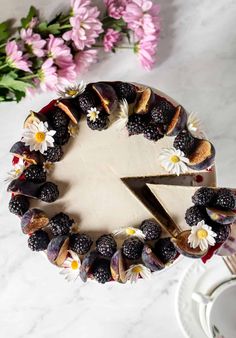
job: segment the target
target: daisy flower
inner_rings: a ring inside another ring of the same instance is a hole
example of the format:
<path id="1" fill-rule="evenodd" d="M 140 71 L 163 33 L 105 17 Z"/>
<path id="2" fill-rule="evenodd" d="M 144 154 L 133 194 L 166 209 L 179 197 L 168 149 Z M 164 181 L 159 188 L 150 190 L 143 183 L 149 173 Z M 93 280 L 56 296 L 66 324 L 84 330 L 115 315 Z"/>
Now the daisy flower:
<path id="1" fill-rule="evenodd" d="M 70 257 L 67 258 L 64 262 L 62 266 L 62 271 L 61 269 L 60 274 L 65 275 L 65 279 L 68 281 L 76 280 L 79 276 L 80 269 L 81 265 L 81 262 L 79 257 L 76 253 L 71 250 L 68 250 Z"/>
<path id="2" fill-rule="evenodd" d="M 141 277 L 144 279 L 149 279 L 151 276 L 151 270 L 143 265 L 141 264 L 137 264 L 135 265 L 131 265 L 129 269 L 125 272 L 125 278 L 127 282 L 129 280 L 131 283 L 136 282 L 137 282 L 138 278 Z"/>
<path id="3" fill-rule="evenodd" d="M 54 146 L 54 142 L 53 135 L 57 132 L 54 130 L 48 130 L 48 126 L 47 122 L 41 122 L 43 121 L 38 122 L 36 121 L 32 123 L 27 127 L 23 131 L 22 141 L 26 144 L 25 145 L 30 147 L 30 151 L 39 151 L 43 154 L 49 147 L 53 147 Z"/>
<path id="4" fill-rule="evenodd" d="M 8 182 L 9 182 L 20 177 L 23 172 L 25 168 L 25 164 L 22 158 L 19 158 L 18 162 L 15 164 L 14 165 L 13 169 L 12 169 L 8 172 L 8 176 L 5 181 Z"/>
<path id="5" fill-rule="evenodd" d="M 216 242 L 214 237 L 218 236 L 217 235 L 216 233 L 212 231 L 212 228 L 205 223 L 202 219 L 196 226 L 192 226 L 191 229 L 191 233 L 188 238 L 188 242 L 192 248 L 196 248 L 199 246 L 202 251 L 203 251 L 207 250 L 209 245 L 214 246 Z"/>
<path id="6" fill-rule="evenodd" d="M 194 136 L 199 138 L 203 138 L 205 136 L 203 130 L 202 132 L 202 127 L 201 123 L 196 114 L 192 112 L 192 113 L 189 114 L 187 122 L 187 127 L 189 132 Z"/>
<path id="7" fill-rule="evenodd" d="M 45 161 L 43 164 L 43 170 L 48 173 L 49 173 L 53 170 L 54 166 L 54 163 L 53 163 L 49 161 Z"/>
<path id="8" fill-rule="evenodd" d="M 58 95 L 62 97 L 63 98 L 74 98 L 79 95 L 83 93 L 85 91 L 86 85 L 82 80 L 80 83 L 76 84 L 76 83 L 66 87 L 62 90 L 58 90 Z"/>
<path id="9" fill-rule="evenodd" d="M 119 104 L 119 108 L 118 115 L 117 119 L 114 124 L 117 128 L 117 129 L 121 130 L 125 128 L 128 122 L 129 114 L 129 107 L 128 103 L 126 99 L 123 99 Z"/>
<path id="10" fill-rule="evenodd" d="M 129 227 L 125 228 L 121 228 L 117 230 L 113 231 L 113 234 L 116 236 L 123 235 L 127 237 L 133 236 L 137 237 L 142 240 L 146 237 L 145 236 L 141 230 L 137 228 L 132 227 Z"/>
<path id="11" fill-rule="evenodd" d="M 88 110 L 88 112 L 87 117 L 90 121 L 95 122 L 98 117 L 98 116 L 100 112 L 100 111 L 95 107 Z"/>
<path id="12" fill-rule="evenodd" d="M 185 157 L 184 153 L 180 150 L 178 150 L 173 147 L 171 148 L 163 148 L 161 153 L 160 156 L 161 164 L 166 171 L 170 173 L 175 174 L 178 176 L 182 173 L 188 172 L 187 171 L 187 164 L 189 163 L 189 159 Z"/>

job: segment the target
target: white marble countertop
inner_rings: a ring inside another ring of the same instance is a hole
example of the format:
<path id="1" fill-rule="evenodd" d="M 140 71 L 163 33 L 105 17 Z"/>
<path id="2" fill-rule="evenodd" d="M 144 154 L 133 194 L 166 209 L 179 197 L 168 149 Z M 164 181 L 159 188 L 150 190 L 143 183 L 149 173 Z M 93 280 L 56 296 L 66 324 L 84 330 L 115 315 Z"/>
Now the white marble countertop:
<path id="1" fill-rule="evenodd" d="M 68 284 L 55 272 L 55 268 L 51 265 L 39 254 L 34 254 L 27 248 L 25 236 L 20 232 L 18 219 L 7 211 L 9 197 L 5 191 L 6 186 L 1 182 L 10 166 L 9 147 L 20 138 L 22 121 L 31 108 L 35 110 L 47 103 L 54 94 L 46 94 L 23 100 L 20 104 L 0 104 L 0 156 L 1 188 L 0 219 L 1 228 L 0 237 L 0 337 L 19 338 L 75 337 L 88 338 L 93 336 L 100 338 L 142 338 L 169 337 L 182 338 L 183 334 L 179 328 L 175 314 L 175 295 L 180 277 L 190 263 L 191 259 L 185 259 L 164 273 L 156 274 L 151 281 L 140 281 L 135 286 L 112 284 L 103 286 L 92 282 L 82 286 L 80 283 Z M 139 68 L 134 56 L 127 52 L 120 52 L 112 56 L 106 56 L 104 61 L 94 66 L 84 78 L 86 82 L 106 79 L 127 80 L 141 82 L 160 89 L 182 103 L 188 110 L 197 112 L 204 123 L 209 128 L 208 135 L 216 146 L 217 152 L 218 184 L 222 186 L 236 186 L 236 176 L 233 167 L 236 163 L 235 143 L 236 139 L 235 133 L 236 51 L 236 38 L 235 27 L 236 5 L 234 0 L 187 0 L 159 0 L 162 7 L 162 32 L 158 64 L 152 72 L 148 73 Z M 30 4 L 40 7 L 46 15 L 51 15 L 55 9 L 65 6 L 66 1 L 29 0 L 1 0 L 0 21 L 13 17 L 22 17 Z"/>

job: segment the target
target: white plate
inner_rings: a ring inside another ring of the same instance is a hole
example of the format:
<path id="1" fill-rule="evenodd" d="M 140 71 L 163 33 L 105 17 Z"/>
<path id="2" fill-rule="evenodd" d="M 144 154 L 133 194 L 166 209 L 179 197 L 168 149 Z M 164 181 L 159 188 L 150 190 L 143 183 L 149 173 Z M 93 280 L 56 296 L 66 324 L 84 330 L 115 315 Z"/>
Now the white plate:
<path id="1" fill-rule="evenodd" d="M 206 324 L 203 319 L 201 324 L 199 316 L 199 304 L 192 299 L 193 292 L 200 292 L 204 294 L 211 292 L 217 285 L 230 278 L 231 276 L 221 257 L 215 256 L 204 265 L 201 260 L 195 261 L 187 270 L 181 280 L 178 288 L 176 300 L 176 309 L 178 321 L 186 338 L 208 338 L 202 327 L 202 324 L 206 328 Z"/>

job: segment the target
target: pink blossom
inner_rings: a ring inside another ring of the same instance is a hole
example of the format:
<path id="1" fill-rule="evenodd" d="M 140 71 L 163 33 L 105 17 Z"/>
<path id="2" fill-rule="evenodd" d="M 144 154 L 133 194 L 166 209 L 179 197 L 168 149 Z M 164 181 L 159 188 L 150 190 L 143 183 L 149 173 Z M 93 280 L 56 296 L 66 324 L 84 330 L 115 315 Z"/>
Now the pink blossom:
<path id="1" fill-rule="evenodd" d="M 126 0 L 104 0 L 104 2 L 107 8 L 108 15 L 116 19 L 120 19 L 122 17 L 126 4 L 130 2 Z"/>
<path id="2" fill-rule="evenodd" d="M 70 67 L 59 68 L 57 71 L 58 77 L 58 82 L 61 84 L 65 84 L 65 85 L 75 81 L 77 76 L 75 69 L 75 65 L 74 64 Z"/>
<path id="3" fill-rule="evenodd" d="M 38 57 L 43 57 L 45 54 L 45 52 L 43 48 L 45 46 L 46 42 L 45 40 L 41 39 L 41 37 L 39 34 L 35 33 L 32 32 L 34 31 L 30 28 L 26 29 L 21 29 L 20 33 L 21 37 L 21 38 L 27 46 L 30 52 L 32 53 Z"/>
<path id="4" fill-rule="evenodd" d="M 31 70 L 29 68 L 30 64 L 27 60 L 25 56 L 23 56 L 23 52 L 18 49 L 18 46 L 14 40 L 12 41 L 8 41 L 5 48 L 6 53 L 7 57 L 6 60 L 7 63 L 10 67 L 20 69 L 27 72 L 31 72 Z"/>
<path id="5" fill-rule="evenodd" d="M 103 43 L 105 52 L 110 52 L 116 45 L 120 40 L 121 38 L 121 34 L 113 29 L 109 28 L 106 32 L 105 36 L 104 37 Z"/>
<path id="6" fill-rule="evenodd" d="M 56 86 L 57 82 L 58 78 L 57 80 L 56 68 L 57 67 L 53 66 L 53 60 L 51 59 L 47 59 L 42 65 L 40 70 L 38 71 L 39 85 L 42 90 L 43 91 L 54 90 Z"/>
<path id="7" fill-rule="evenodd" d="M 53 59 L 54 63 L 58 66 L 62 68 L 68 66 L 72 66 L 73 64 L 73 57 L 71 51 L 71 49 L 67 46 L 62 38 L 55 37 L 51 34 L 50 33 L 47 43 L 47 51 L 48 57 Z"/>
<path id="8" fill-rule="evenodd" d="M 75 54 L 74 61 L 76 66 L 76 70 L 77 74 L 81 74 L 86 72 L 90 66 L 92 64 L 97 62 L 97 50 L 93 49 L 88 50 L 82 51 L 81 51 Z"/>
<path id="9" fill-rule="evenodd" d="M 92 6 L 88 5 L 88 1 L 86 1 L 86 7 L 83 0 L 82 2 L 84 4 L 80 7 L 78 9 L 75 16 L 70 17 L 70 23 L 73 29 L 68 31 L 63 34 L 63 38 L 67 41 L 72 40 L 75 46 L 78 50 L 82 50 L 86 47 L 91 47 L 95 43 L 96 39 L 103 30 L 102 28 L 102 24 L 98 18 L 100 13 L 96 6 Z"/>
<path id="10" fill-rule="evenodd" d="M 151 38 L 150 40 L 148 37 L 139 41 L 139 42 L 136 46 L 136 51 L 138 54 L 140 62 L 144 69 L 150 71 L 153 66 L 155 62 L 155 57 L 157 45 L 157 43 L 154 43 Z"/>
<path id="11" fill-rule="evenodd" d="M 90 5 L 91 1 L 89 0 L 71 0 L 71 5 L 73 16 L 75 16 L 79 14 L 82 8 Z"/>

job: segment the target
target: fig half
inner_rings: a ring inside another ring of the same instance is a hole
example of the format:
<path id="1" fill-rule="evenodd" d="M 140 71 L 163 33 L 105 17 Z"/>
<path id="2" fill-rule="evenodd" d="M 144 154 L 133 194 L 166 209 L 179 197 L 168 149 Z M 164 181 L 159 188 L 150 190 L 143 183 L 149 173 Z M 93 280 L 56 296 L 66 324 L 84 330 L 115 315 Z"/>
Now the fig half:
<path id="1" fill-rule="evenodd" d="M 200 139 L 196 142 L 195 150 L 189 155 L 189 161 L 188 165 L 191 169 L 196 170 L 203 170 L 208 168 L 212 166 L 214 162 L 215 158 L 215 149 L 211 142 L 208 141 L 208 140 Z"/>
<path id="2" fill-rule="evenodd" d="M 82 262 L 80 270 L 80 277 L 84 283 L 85 281 L 86 283 L 89 274 L 96 259 L 97 259 L 98 255 L 97 251 L 94 250 L 86 254 Z"/>
<path id="3" fill-rule="evenodd" d="M 22 217 L 21 220 L 21 224 L 22 232 L 25 234 L 31 234 L 40 229 L 45 227 L 49 223 L 49 219 L 45 212 L 40 209 L 35 208 L 31 208 L 33 209 L 29 209 Z"/>
<path id="4" fill-rule="evenodd" d="M 236 219 L 236 213 L 232 211 L 221 210 L 213 208 L 206 208 L 206 211 L 209 217 L 214 221 L 221 224 L 225 225 L 233 223 Z"/>
<path id="5" fill-rule="evenodd" d="M 155 95 L 151 88 L 145 88 L 141 93 L 141 94 L 134 108 L 134 112 L 138 114 L 145 114 L 149 112 L 151 110 L 155 103 Z"/>
<path id="6" fill-rule="evenodd" d="M 22 141 L 18 141 L 11 147 L 10 152 L 11 153 L 13 153 L 16 157 L 21 158 L 26 161 L 32 164 L 42 163 L 43 159 L 42 155 L 38 152 L 34 151 L 30 151 L 29 147 L 25 145 Z"/>
<path id="7" fill-rule="evenodd" d="M 114 254 L 111 259 L 110 266 L 112 277 L 115 281 L 122 283 L 124 283 L 126 282 L 125 273 L 126 269 L 125 265 L 125 261 L 121 251 L 119 248 Z"/>
<path id="8" fill-rule="evenodd" d="M 24 122 L 24 128 L 28 128 L 30 124 L 34 123 L 35 122 L 41 122 L 39 121 L 45 122 L 47 121 L 46 116 L 42 114 L 37 113 L 33 111 L 31 111 L 29 115 L 26 118 Z"/>
<path id="9" fill-rule="evenodd" d="M 50 262 L 58 266 L 61 266 L 64 262 L 68 254 L 69 238 L 70 237 L 66 236 L 62 235 L 64 236 L 59 236 L 52 238 L 47 248 L 47 256 Z"/>
<path id="10" fill-rule="evenodd" d="M 118 99 L 115 91 L 112 86 L 106 83 L 102 82 L 97 82 L 92 85 L 92 87 L 94 90 L 98 95 L 101 101 L 102 105 L 108 114 L 111 114 L 117 107 L 118 103 Z"/>
<path id="11" fill-rule="evenodd" d="M 171 240 L 175 247 L 177 251 L 185 256 L 192 258 L 199 258 L 205 255 L 208 250 L 202 251 L 201 251 L 200 247 L 195 248 L 191 248 L 188 242 L 188 238 L 191 232 L 191 230 L 187 230 L 180 232 L 175 238 L 171 238 Z"/>
<path id="12" fill-rule="evenodd" d="M 8 192 L 12 192 L 18 194 L 24 195 L 33 198 L 38 198 L 39 190 L 42 185 L 43 184 L 38 184 L 31 182 L 27 181 L 23 181 L 19 179 L 15 179 L 9 184 L 7 190 Z"/>
<path id="13" fill-rule="evenodd" d="M 181 132 L 185 127 L 187 123 L 187 114 L 185 110 L 182 106 L 180 106 L 180 105 L 176 107 L 175 113 L 171 120 L 171 121 L 167 129 L 167 136 L 175 136 Z"/>
<path id="14" fill-rule="evenodd" d="M 58 99 L 55 105 L 56 106 L 58 107 L 67 114 L 72 121 L 73 122 L 76 124 L 80 121 L 81 115 L 80 111 L 79 111 L 77 106 L 75 105 L 75 101 L 72 99 Z"/>
<path id="15" fill-rule="evenodd" d="M 147 245 L 144 245 L 142 253 L 142 260 L 145 266 L 150 269 L 150 270 L 154 272 L 154 271 L 158 271 L 164 268 L 165 266 L 156 256 L 153 252 L 151 247 Z"/>

